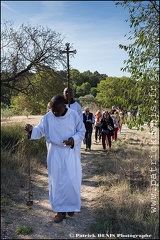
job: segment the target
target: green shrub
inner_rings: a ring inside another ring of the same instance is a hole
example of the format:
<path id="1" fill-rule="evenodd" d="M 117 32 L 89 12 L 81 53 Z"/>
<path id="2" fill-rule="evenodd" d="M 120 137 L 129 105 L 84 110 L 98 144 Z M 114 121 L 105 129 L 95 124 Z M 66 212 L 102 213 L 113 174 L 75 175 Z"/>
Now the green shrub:
<path id="1" fill-rule="evenodd" d="M 29 111 L 25 108 L 22 112 L 21 114 L 27 117 L 28 119 L 28 117 L 31 113 L 31 111 Z"/>
<path id="2" fill-rule="evenodd" d="M 1 118 L 2 120 L 6 120 L 7 118 L 11 119 L 9 118 L 15 115 L 14 114 L 10 108 L 8 107 L 1 109 Z"/>
<path id="3" fill-rule="evenodd" d="M 24 234 L 24 235 L 32 233 L 33 231 L 32 227 L 20 226 L 16 229 L 16 233 L 20 234 Z"/>

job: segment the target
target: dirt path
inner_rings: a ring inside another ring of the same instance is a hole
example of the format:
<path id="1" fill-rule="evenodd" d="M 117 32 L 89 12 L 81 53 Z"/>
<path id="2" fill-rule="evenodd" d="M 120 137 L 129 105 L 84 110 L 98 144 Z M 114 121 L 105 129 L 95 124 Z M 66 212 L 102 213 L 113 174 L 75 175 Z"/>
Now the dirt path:
<path id="1" fill-rule="evenodd" d="M 82 158 L 83 178 L 81 194 L 82 202 L 82 207 L 80 213 L 75 213 L 74 217 L 67 216 L 61 223 L 54 223 L 53 220 L 55 213 L 51 209 L 48 198 L 48 179 L 47 170 L 43 165 L 38 169 L 37 173 L 32 174 L 32 182 L 33 198 L 34 202 L 33 206 L 29 208 L 29 207 L 25 205 L 25 198 L 23 203 L 16 205 L 12 206 L 12 208 L 8 215 L 7 223 L 4 223 L 2 219 L 3 226 L 6 225 L 3 231 L 3 239 L 73 239 L 78 236 L 84 234 L 88 234 L 90 225 L 94 220 L 95 214 L 93 210 L 95 207 L 96 201 L 98 197 L 98 190 L 97 185 L 92 179 L 92 170 L 90 170 L 91 159 L 86 158 L 88 153 L 86 153 L 82 149 Z M 25 226 L 33 228 L 33 233 L 28 235 L 19 235 L 14 232 L 20 226 Z M 25 194 L 22 191 L 21 194 Z"/>
<path id="2" fill-rule="evenodd" d="M 90 231 L 90 225 L 95 222 L 97 202 L 101 189 L 99 188 L 98 181 L 96 178 L 96 173 L 94 168 L 92 165 L 93 155 L 92 155 L 94 151 L 94 158 L 96 158 L 96 151 L 103 149 L 100 143 L 98 144 L 92 144 L 92 152 L 85 152 L 84 150 L 85 146 L 82 144 L 81 153 L 82 171 L 83 173 L 81 195 L 82 203 L 81 212 L 76 214 L 72 217 L 67 216 L 61 223 L 54 223 L 53 219 L 55 214 L 51 209 L 48 198 L 48 178 L 47 169 L 44 165 L 40 165 L 38 169 L 34 170 L 32 173 L 32 182 L 33 198 L 34 204 L 30 209 L 27 205 L 24 197 L 27 192 L 23 189 L 20 191 L 19 196 L 22 202 L 16 202 L 18 203 L 9 207 L 11 208 L 7 212 L 7 216 L 1 218 L 1 233 L 2 231 L 1 239 L 74 239 L 78 238 L 85 239 L 96 239 L 96 236 L 89 235 Z M 33 233 L 26 235 L 20 235 L 16 233 L 16 229 L 21 226 L 32 227 L 33 229 Z M 23 119 L 18 117 L 15 119 L 19 122 L 30 123 L 34 125 L 38 122 L 41 116 L 35 118 L 32 116 L 27 119 L 26 117 Z M 127 139 L 128 137 L 129 131 L 125 125 L 123 128 L 123 132 L 121 135 L 121 139 Z M 142 138 L 140 133 L 137 136 L 133 130 L 131 135 L 129 136 L 137 139 L 141 137 L 143 140 L 144 136 L 148 140 L 148 132 L 145 133 Z M 94 143 L 94 132 L 93 134 L 92 139 Z M 16 120 L 11 119 L 11 123 Z"/>
<path id="3" fill-rule="evenodd" d="M 84 151 L 84 144 L 81 150 L 81 156 L 83 174 L 83 178 L 81 192 L 82 205 L 81 212 L 76 214 L 72 217 L 67 216 L 61 223 L 54 223 L 53 219 L 55 215 L 51 208 L 48 198 L 48 176 L 47 169 L 42 165 L 35 171 L 32 172 L 32 181 L 33 201 L 34 203 L 32 207 L 27 207 L 25 197 L 26 191 L 22 189 L 19 195 L 22 200 L 20 204 L 19 202 L 12 206 L 10 210 L 8 211 L 7 218 L 3 219 L 3 216 L 1 221 L 2 227 L 2 239 L 72 239 L 79 238 L 80 235 L 89 234 L 89 228 L 91 223 L 94 222 L 95 216 L 95 211 L 94 211 L 96 203 L 98 197 L 99 189 L 96 182 L 94 178 L 94 172 L 91 168 L 91 163 L 92 159 L 88 157 L 90 153 Z M 15 231 L 20 226 L 33 227 L 33 233 L 26 235 L 18 235 Z M 35 124 L 37 123 L 40 117 L 35 119 L 31 116 L 29 119 L 20 117 L 22 118 L 16 117 L 18 118 L 11 119 L 10 122 L 28 122 Z"/>

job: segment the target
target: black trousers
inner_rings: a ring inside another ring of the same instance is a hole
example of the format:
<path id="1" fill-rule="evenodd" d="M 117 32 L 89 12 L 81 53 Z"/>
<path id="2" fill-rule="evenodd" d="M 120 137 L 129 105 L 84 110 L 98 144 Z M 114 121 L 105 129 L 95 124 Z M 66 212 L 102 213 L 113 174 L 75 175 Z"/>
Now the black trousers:
<path id="1" fill-rule="evenodd" d="M 95 138 L 96 142 L 98 138 L 99 141 L 101 138 L 101 127 L 95 126 Z"/>
<path id="2" fill-rule="evenodd" d="M 86 145 L 86 149 L 87 148 L 91 149 L 91 145 L 92 141 L 91 142 L 92 134 L 92 130 L 87 130 L 85 134 Z"/>

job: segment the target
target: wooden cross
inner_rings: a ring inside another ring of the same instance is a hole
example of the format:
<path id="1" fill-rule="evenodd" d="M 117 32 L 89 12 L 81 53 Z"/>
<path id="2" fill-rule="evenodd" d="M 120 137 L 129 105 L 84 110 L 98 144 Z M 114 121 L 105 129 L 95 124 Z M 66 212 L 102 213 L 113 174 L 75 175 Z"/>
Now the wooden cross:
<path id="1" fill-rule="evenodd" d="M 72 53 L 76 54 L 78 52 L 76 50 L 72 50 L 71 52 L 70 47 L 70 43 L 66 43 L 65 46 L 66 44 L 66 49 L 62 51 L 60 51 L 61 54 L 66 53 L 67 55 L 67 72 L 68 86 L 68 106 L 70 107 L 71 98 L 70 83 L 70 77 L 69 62 L 69 54 Z"/>

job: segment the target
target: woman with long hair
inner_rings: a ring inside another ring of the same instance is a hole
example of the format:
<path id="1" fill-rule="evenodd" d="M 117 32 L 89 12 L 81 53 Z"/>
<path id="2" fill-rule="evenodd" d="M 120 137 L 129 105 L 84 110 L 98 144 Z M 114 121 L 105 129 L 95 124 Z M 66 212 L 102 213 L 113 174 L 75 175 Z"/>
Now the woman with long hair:
<path id="1" fill-rule="evenodd" d="M 101 130 L 102 138 L 102 144 L 104 152 L 106 149 L 106 145 L 108 145 L 109 145 L 109 150 L 111 150 L 111 136 L 113 135 L 113 131 L 114 127 L 113 120 L 108 112 L 109 111 L 104 111 L 102 115 L 101 123 L 101 127 L 102 131 Z M 108 141 L 108 144 L 107 144 L 106 137 Z"/>

